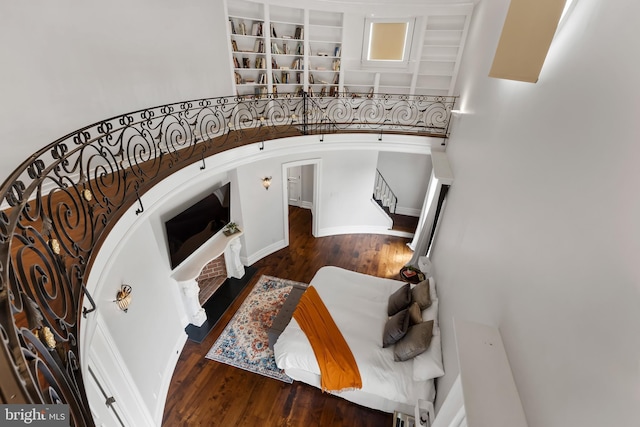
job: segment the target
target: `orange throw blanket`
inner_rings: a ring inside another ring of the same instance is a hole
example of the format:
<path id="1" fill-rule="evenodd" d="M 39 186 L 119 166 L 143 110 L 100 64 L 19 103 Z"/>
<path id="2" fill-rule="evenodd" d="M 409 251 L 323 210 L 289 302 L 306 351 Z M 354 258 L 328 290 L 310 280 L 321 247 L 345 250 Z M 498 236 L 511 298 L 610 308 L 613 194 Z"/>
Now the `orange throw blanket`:
<path id="1" fill-rule="evenodd" d="M 362 387 L 362 382 L 356 361 L 348 345 L 316 290 L 313 286 L 309 286 L 302 296 L 293 316 L 307 337 L 314 351 L 321 373 L 321 391 L 337 391 L 345 389 L 358 389 Z"/>

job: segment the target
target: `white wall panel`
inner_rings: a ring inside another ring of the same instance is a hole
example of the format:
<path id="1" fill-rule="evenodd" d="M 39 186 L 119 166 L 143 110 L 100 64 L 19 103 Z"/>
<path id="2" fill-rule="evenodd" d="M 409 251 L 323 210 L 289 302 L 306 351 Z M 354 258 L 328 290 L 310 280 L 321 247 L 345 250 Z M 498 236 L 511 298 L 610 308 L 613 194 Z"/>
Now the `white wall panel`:
<path id="1" fill-rule="evenodd" d="M 638 50 L 637 25 L 640 3 L 630 0 L 614 3 L 580 0 L 554 39 L 537 84 L 503 81 L 487 77 L 509 1 L 493 0 L 478 2 L 459 81 L 462 114 L 455 120 L 447 152 L 456 180 L 450 191 L 432 257 L 438 288 L 446 375 L 439 383 L 439 401 L 444 398 L 457 373 L 451 321 L 453 316 L 499 326 L 530 427 L 635 425 L 640 417 L 640 341 L 634 338 L 640 328 L 640 272 L 637 261 L 640 255 L 640 200 L 637 189 L 640 179 L 637 113 L 640 109 L 640 57 L 631 53 Z"/>
<path id="2" fill-rule="evenodd" d="M 193 0 L 185 3 L 166 0 L 116 0 L 107 2 L 62 0 L 54 2 L 37 0 L 26 2 L 4 2 L 0 11 L 0 55 L 2 62 L 0 69 L 0 140 L 12 148 L 4 150 L 0 162 L 0 170 L 6 175 L 37 150 L 70 132 L 103 119 L 144 108 L 169 103 L 212 96 L 231 95 L 230 70 L 227 63 L 227 44 L 215 40 L 225 40 L 225 15 L 222 1 Z"/>

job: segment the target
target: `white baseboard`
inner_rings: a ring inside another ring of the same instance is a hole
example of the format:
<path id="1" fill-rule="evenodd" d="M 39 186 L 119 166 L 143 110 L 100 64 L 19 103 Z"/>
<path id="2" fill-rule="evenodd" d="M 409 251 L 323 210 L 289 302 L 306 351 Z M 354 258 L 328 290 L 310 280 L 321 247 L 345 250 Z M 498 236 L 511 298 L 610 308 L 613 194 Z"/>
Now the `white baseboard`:
<path id="1" fill-rule="evenodd" d="M 397 214 L 415 217 L 419 217 L 421 213 L 421 210 L 419 209 L 396 206 L 396 211 L 395 213 Z"/>
<path id="2" fill-rule="evenodd" d="M 321 228 L 318 233 L 317 237 L 321 237 L 334 235 L 349 234 L 389 234 L 391 230 L 382 226 L 340 226 L 338 227 L 333 227 Z"/>
<path id="3" fill-rule="evenodd" d="M 249 266 L 252 265 L 259 260 L 277 251 L 286 247 L 284 240 L 279 241 L 274 243 L 262 249 L 257 252 L 247 256 L 246 258 L 244 257 L 241 258 L 242 263 Z"/>
<path id="4" fill-rule="evenodd" d="M 414 237 L 414 233 L 390 229 L 385 227 L 363 226 L 346 226 L 344 227 L 331 227 L 320 229 L 317 237 L 321 237 L 345 234 L 378 234 L 410 238 Z"/>

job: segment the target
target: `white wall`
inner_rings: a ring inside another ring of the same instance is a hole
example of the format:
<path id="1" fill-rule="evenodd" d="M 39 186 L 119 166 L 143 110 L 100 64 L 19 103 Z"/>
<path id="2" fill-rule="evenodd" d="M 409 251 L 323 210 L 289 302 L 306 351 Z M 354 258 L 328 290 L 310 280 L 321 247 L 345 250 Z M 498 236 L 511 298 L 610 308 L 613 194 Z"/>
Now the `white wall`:
<path id="1" fill-rule="evenodd" d="M 314 165 L 302 165 L 301 169 L 301 173 L 302 187 L 301 196 L 302 206 L 305 207 L 311 206 L 313 201 L 314 175 Z"/>
<path id="2" fill-rule="evenodd" d="M 356 232 L 367 232 L 388 226 L 386 216 L 380 214 L 378 206 L 371 202 L 378 155 L 376 150 L 370 151 L 346 151 L 327 153 L 323 158 L 322 168 L 321 201 L 322 216 L 319 223 L 320 235 L 325 235 Z M 336 174 L 335 171 L 344 171 Z"/>
<path id="3" fill-rule="evenodd" d="M 458 373 L 451 320 L 454 316 L 499 326 L 530 427 L 603 426 L 633 426 L 640 420 L 640 280 L 640 199 L 638 195 L 640 147 L 638 114 L 640 107 L 638 20 L 640 4 L 634 0 L 610 2 L 579 0 L 567 23 L 556 36 L 537 85 L 487 78 L 509 0 L 484 0 L 478 3 L 459 79 L 462 115 L 454 124 L 447 153 L 456 179 L 449 194 L 433 256 L 440 301 L 446 375 L 440 386 L 440 403 Z"/>
<path id="4" fill-rule="evenodd" d="M 397 212 L 399 214 L 414 216 L 418 217 L 420 215 L 429 182 L 432 166 L 430 156 L 403 153 L 387 152 L 380 152 L 377 166 L 386 181 L 398 199 Z"/>
<path id="5" fill-rule="evenodd" d="M 227 44 L 216 41 L 226 40 L 223 2 L 200 0 L 181 2 L 166 0 L 117 0 L 106 2 L 61 0 L 57 1 L 35 0 L 27 2 L 4 2 L 0 8 L 0 56 L 2 63 L 0 71 L 0 141 L 7 147 L 0 158 L 0 181 L 34 152 L 70 132 L 103 119 L 139 109 L 179 101 L 231 94 L 230 71 L 227 62 Z"/>
<path id="6" fill-rule="evenodd" d="M 284 246 L 283 200 L 286 196 L 283 191 L 282 164 L 301 160 L 321 159 L 320 172 L 320 192 L 316 199 L 320 207 L 318 224 L 319 236 L 352 232 L 382 232 L 387 226 L 386 218 L 371 201 L 378 151 L 373 149 L 361 150 L 317 151 L 310 147 L 303 153 L 266 158 L 237 168 L 237 172 L 240 191 L 240 202 L 242 206 L 242 219 L 244 246 L 241 253 L 250 264 L 258 259 Z M 262 186 L 261 181 L 264 176 L 272 176 L 272 186 L 266 191 Z"/>

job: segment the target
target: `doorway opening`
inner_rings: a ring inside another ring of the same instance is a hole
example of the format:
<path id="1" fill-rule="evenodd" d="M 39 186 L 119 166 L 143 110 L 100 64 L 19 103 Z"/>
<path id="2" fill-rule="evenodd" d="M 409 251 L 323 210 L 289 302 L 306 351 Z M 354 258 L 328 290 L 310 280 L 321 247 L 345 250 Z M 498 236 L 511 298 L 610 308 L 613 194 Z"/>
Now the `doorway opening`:
<path id="1" fill-rule="evenodd" d="M 283 180 L 283 198 L 284 204 L 283 209 L 284 215 L 284 235 L 285 245 L 289 246 L 289 211 L 290 207 L 310 209 L 312 217 L 311 233 L 314 237 L 318 235 L 319 211 L 319 202 L 321 163 L 321 159 L 309 159 L 282 164 L 282 175 L 287 178 Z"/>

